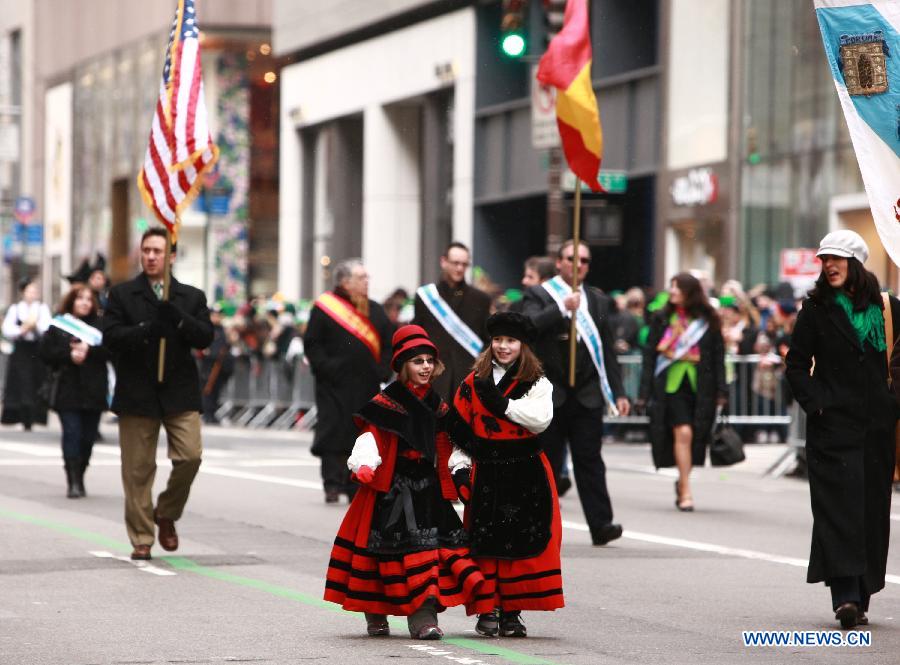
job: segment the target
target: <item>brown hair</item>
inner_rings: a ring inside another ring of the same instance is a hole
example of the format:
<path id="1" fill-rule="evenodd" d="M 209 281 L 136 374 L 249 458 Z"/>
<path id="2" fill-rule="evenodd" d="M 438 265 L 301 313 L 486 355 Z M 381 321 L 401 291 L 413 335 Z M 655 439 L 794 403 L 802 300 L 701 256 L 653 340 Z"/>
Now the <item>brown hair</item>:
<path id="1" fill-rule="evenodd" d="M 540 361 L 528 345 L 522 341 L 520 355 L 518 360 L 519 364 L 514 380 L 528 382 L 535 381 L 543 376 L 543 369 Z M 483 379 L 491 377 L 493 369 L 492 364 L 493 357 L 491 344 L 488 344 L 475 361 L 473 368 L 476 378 Z"/>
<path id="2" fill-rule="evenodd" d="M 411 379 L 408 367 L 408 362 L 419 355 L 424 355 L 422 354 L 417 354 L 402 364 L 398 373 L 398 380 L 405 384 L 410 382 Z M 445 371 L 445 366 L 440 359 L 432 355 L 434 359 L 434 369 L 431 378 L 432 381 L 439 376 Z M 427 356 L 432 354 L 423 354 Z"/>
<path id="3" fill-rule="evenodd" d="M 58 314 L 72 314 L 75 301 L 82 291 L 86 290 L 91 293 L 92 307 L 90 314 L 97 315 L 99 310 L 99 303 L 95 292 L 88 285 L 80 283 L 75 283 L 61 301 L 58 307 Z"/>

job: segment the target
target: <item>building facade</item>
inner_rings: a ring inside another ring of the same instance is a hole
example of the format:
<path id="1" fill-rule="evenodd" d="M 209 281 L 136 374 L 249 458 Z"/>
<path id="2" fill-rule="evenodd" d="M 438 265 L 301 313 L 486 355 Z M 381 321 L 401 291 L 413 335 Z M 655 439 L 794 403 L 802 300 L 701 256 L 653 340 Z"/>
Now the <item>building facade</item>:
<path id="1" fill-rule="evenodd" d="M 341 259 L 360 255 L 370 268 L 372 295 L 382 298 L 399 286 L 409 290 L 438 276 L 438 256 L 451 239 L 471 245 L 476 268 L 501 287 L 518 285 L 525 257 L 554 250 L 571 231 L 572 179 L 559 172 L 560 149 L 535 148 L 532 142 L 532 73 L 546 42 L 543 3 L 530 2 L 526 16 L 530 47 L 526 58 L 511 60 L 499 53 L 502 2 L 393 2 L 380 4 L 346 1 L 325 7 L 275 0 L 275 53 L 295 61 L 283 70 L 281 94 L 281 186 L 279 287 L 289 298 L 312 297 L 328 285 L 329 266 Z M 585 195 L 585 235 L 597 257 L 589 279 L 608 289 L 653 282 L 654 195 L 659 163 L 659 0 L 595 0 L 591 4 L 595 53 L 609 54 L 596 60 L 593 73 L 603 119 L 605 140 L 604 170 L 615 172 L 621 185 L 606 195 Z"/>
<path id="2" fill-rule="evenodd" d="M 131 276 L 138 267 L 135 243 L 141 232 L 156 222 L 140 198 L 135 180 L 143 161 L 175 2 L 127 0 L 111 4 L 97 0 L 61 3 L 49 0 L 0 3 L 3 13 L 0 36 L 7 42 L 15 36 L 21 45 L 22 113 L 21 151 L 15 197 L 25 196 L 36 201 L 35 223 L 43 228 L 43 251 L 16 254 L 6 263 L 43 274 L 45 298 L 53 303 L 68 283 L 61 279 L 85 259 L 103 253 L 114 282 Z M 205 88 L 213 136 L 221 149 L 220 163 L 194 207 L 183 216 L 177 273 L 180 278 L 205 288 L 212 298 L 246 299 L 248 289 L 270 292 L 275 289 L 277 232 L 277 63 L 271 56 L 271 8 L 269 0 L 227 1 L 199 5 Z M 9 217 L 9 204 L 5 198 L 3 215 Z M 8 284 L 2 290 L 7 299 L 11 296 Z"/>

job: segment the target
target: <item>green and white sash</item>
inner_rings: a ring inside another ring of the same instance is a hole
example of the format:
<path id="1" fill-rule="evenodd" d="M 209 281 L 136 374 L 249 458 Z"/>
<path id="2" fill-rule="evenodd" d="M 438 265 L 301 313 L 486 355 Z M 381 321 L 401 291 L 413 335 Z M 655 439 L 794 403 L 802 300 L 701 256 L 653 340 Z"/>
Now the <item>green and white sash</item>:
<path id="1" fill-rule="evenodd" d="M 654 375 L 657 376 L 673 363 L 681 359 L 694 346 L 699 342 L 706 333 L 709 327 L 708 322 L 703 319 L 695 319 L 679 338 L 675 346 L 672 357 L 661 355 L 657 357 Z"/>
<path id="2" fill-rule="evenodd" d="M 91 346 L 99 346 L 102 342 L 103 336 L 101 331 L 85 323 L 85 322 L 70 314 L 63 314 L 55 317 L 50 321 L 50 325 L 58 328 L 66 332 Z"/>
<path id="3" fill-rule="evenodd" d="M 438 322 L 459 345 L 474 357 L 478 356 L 484 346 L 480 337 L 466 324 L 457 315 L 440 295 L 434 283 L 419 287 L 417 294 Z"/>
<path id="4" fill-rule="evenodd" d="M 613 415 L 619 415 L 614 394 L 610 386 L 605 366 L 601 336 L 596 324 L 590 315 L 587 303 L 587 294 L 583 291 L 581 305 L 576 313 L 576 328 L 580 339 L 584 341 L 599 377 L 601 390 L 610 410 Z M 566 310 L 564 304 L 564 298 L 572 293 L 571 286 L 564 281 L 559 275 L 542 283 L 542 287 L 549 293 L 564 314 Z"/>

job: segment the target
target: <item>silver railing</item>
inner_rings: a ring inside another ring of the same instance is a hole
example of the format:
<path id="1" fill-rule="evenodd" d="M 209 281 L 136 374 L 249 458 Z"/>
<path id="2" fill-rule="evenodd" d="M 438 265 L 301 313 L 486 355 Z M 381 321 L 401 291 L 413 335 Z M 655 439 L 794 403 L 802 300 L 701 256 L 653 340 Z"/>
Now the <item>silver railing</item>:
<path id="1" fill-rule="evenodd" d="M 311 370 L 300 356 L 291 361 L 244 356 L 237 356 L 234 370 L 222 392 L 216 417 L 224 423 L 251 428 L 302 429 L 315 425 L 315 383 Z M 799 409 L 792 408 L 787 395 L 783 364 L 778 356 L 730 355 L 726 357 L 726 377 L 729 394 L 729 423 L 749 430 L 759 426 L 787 433 L 789 427 L 792 440 L 802 440 L 804 427 L 797 414 L 803 415 Z M 639 355 L 619 356 L 626 393 L 633 401 L 638 397 L 642 359 Z M 607 417 L 606 422 L 615 425 L 630 425 L 640 428 L 648 423 L 647 415 Z M 8 358 L 0 353 L 0 379 L 4 376 Z"/>

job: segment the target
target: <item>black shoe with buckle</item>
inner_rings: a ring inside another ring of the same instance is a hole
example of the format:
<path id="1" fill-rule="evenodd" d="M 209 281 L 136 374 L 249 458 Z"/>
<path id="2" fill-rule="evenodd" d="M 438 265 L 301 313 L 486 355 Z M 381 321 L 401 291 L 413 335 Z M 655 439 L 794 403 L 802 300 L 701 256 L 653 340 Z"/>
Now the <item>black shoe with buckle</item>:
<path id="1" fill-rule="evenodd" d="M 527 636 L 526 626 L 522 620 L 520 611 L 510 611 L 508 612 L 501 612 L 499 626 L 500 636 L 505 637 L 519 637 L 523 638 Z"/>
<path id="2" fill-rule="evenodd" d="M 479 614 L 475 629 L 478 634 L 489 637 L 497 637 L 501 628 L 499 627 L 500 619 L 498 610 L 494 610 L 488 613 Z"/>

